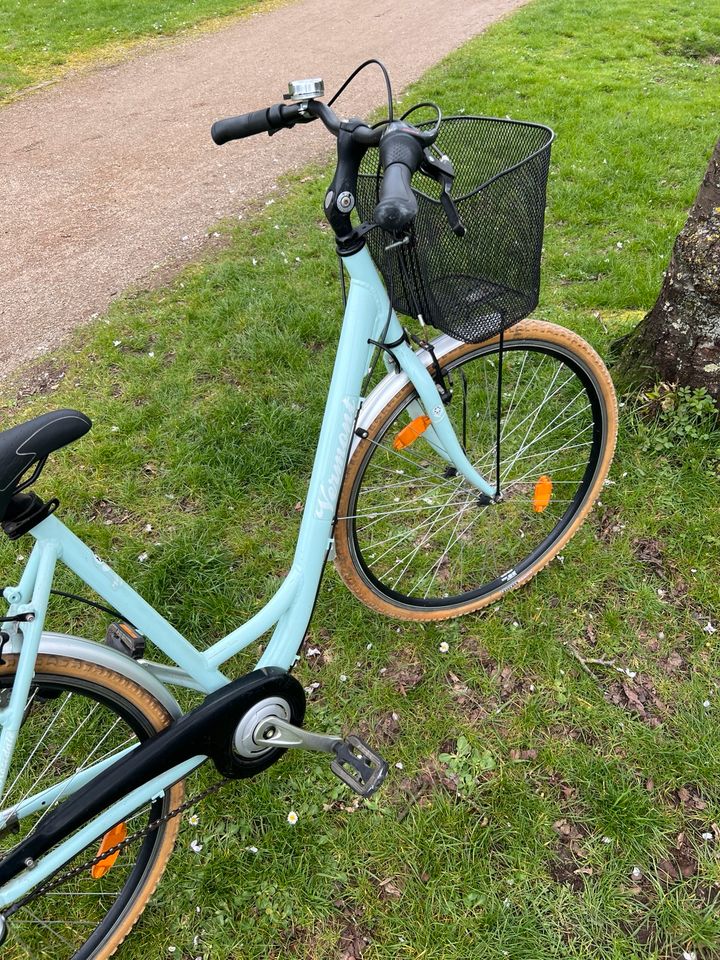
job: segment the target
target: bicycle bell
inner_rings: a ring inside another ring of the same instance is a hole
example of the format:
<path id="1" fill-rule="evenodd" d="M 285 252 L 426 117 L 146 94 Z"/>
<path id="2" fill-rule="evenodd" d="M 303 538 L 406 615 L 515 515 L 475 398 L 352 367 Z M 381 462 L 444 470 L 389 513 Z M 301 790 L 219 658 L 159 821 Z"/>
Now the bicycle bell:
<path id="1" fill-rule="evenodd" d="M 302 101 L 324 96 L 324 82 L 322 78 L 313 78 L 291 81 L 288 85 L 288 93 L 285 98 L 294 101 Z"/>

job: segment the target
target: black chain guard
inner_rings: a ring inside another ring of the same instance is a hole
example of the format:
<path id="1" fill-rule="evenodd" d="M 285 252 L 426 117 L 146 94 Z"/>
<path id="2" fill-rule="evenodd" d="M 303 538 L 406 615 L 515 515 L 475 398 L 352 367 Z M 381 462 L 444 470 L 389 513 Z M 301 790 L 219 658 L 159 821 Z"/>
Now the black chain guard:
<path id="1" fill-rule="evenodd" d="M 270 667 L 256 670 L 230 683 L 211 694 L 197 707 L 157 734 L 144 741 L 134 750 L 103 771 L 79 791 L 60 803 L 43 817 L 35 830 L 14 847 L 0 863 L 0 885 L 7 883 L 25 869 L 27 860 L 36 861 L 59 843 L 114 803 L 146 782 L 197 755 L 208 756 L 224 776 L 235 779 L 254 776 L 274 763 L 285 751 L 279 748 L 268 751 L 255 759 L 245 761 L 235 755 L 233 749 L 234 732 L 241 718 L 259 702 L 270 697 L 280 697 L 290 706 L 293 724 L 301 724 L 304 718 L 305 696 L 301 684 L 287 672 L 278 668 Z"/>
<path id="2" fill-rule="evenodd" d="M 246 758 L 238 755 L 234 748 L 233 741 L 238 722 L 260 701 L 270 698 L 279 698 L 287 704 L 290 712 L 289 722 L 297 726 L 302 726 L 305 714 L 306 700 L 303 686 L 288 672 L 280 671 L 275 675 L 269 676 L 265 681 L 253 686 L 252 693 L 248 692 L 242 699 L 242 710 L 235 711 L 234 720 L 228 730 L 223 730 L 222 737 L 218 736 L 213 742 L 214 752 L 210 755 L 219 773 L 229 779 L 243 779 L 253 777 L 271 766 L 287 751 L 283 748 L 273 748 L 254 758 Z M 255 671 L 250 677 L 261 671 Z"/>

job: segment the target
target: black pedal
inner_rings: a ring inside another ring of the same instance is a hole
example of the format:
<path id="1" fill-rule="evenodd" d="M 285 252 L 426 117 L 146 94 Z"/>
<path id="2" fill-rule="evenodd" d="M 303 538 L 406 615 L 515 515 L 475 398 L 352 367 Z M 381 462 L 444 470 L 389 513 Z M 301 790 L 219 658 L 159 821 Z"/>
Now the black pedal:
<path id="1" fill-rule="evenodd" d="M 331 769 L 336 776 L 361 796 L 369 797 L 381 786 L 388 772 L 388 765 L 386 761 L 355 735 L 351 735 L 335 747 L 336 758 L 331 765 Z"/>
<path id="2" fill-rule="evenodd" d="M 105 643 L 112 648 L 136 660 L 141 659 L 144 655 L 146 642 L 144 637 L 128 624 L 123 622 L 113 622 L 108 627 L 106 634 Z"/>

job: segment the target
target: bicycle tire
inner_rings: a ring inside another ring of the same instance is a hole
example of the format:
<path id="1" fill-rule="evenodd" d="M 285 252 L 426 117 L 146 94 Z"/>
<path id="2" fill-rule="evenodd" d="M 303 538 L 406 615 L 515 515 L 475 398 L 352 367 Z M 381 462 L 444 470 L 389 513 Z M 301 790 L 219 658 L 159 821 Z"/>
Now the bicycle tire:
<path id="1" fill-rule="evenodd" d="M 553 324 L 533 319 L 521 322 L 504 333 L 504 364 L 522 351 L 529 355 L 550 358 L 563 365 L 584 387 L 592 421 L 592 449 L 576 493 L 558 520 L 529 554 L 500 565 L 493 578 L 453 594 L 429 597 L 415 596 L 382 579 L 389 573 L 373 568 L 372 546 L 360 542 L 359 520 L 367 515 L 378 530 L 391 529 L 390 542 L 402 539 L 403 514 L 433 509 L 423 504 L 424 498 L 412 495 L 403 508 L 403 484 L 415 493 L 420 482 L 429 484 L 427 477 L 404 462 L 392 469 L 392 447 L 384 440 L 409 419 L 408 409 L 417 396 L 411 382 L 398 391 L 372 423 L 350 459 L 339 498 L 338 517 L 335 531 L 336 567 L 349 589 L 370 609 L 401 619 L 423 621 L 450 619 L 483 608 L 510 591 L 526 583 L 556 557 L 580 527 L 594 503 L 607 476 L 617 437 L 617 403 L 610 375 L 597 353 L 576 333 Z M 459 344 L 439 359 L 444 374 L 452 376 L 474 360 L 498 356 L 499 336 L 480 344 Z M 388 502 L 368 506 L 359 501 L 374 460 L 376 478 L 382 469 L 396 474 L 393 485 L 400 506 L 393 512 Z M 435 452 L 420 438 L 422 457 Z M 469 485 L 461 481 L 457 485 L 467 500 Z M 447 477 L 438 473 L 436 483 L 448 485 Z M 417 536 L 409 553 L 419 551 Z M 509 393 L 513 384 L 506 379 L 504 385 Z M 503 431 L 509 430 L 507 418 L 503 420 Z M 405 470 L 412 475 L 405 484 Z M 494 432 L 494 417 L 490 414 L 491 427 Z M 482 509 L 492 510 L 498 507 L 485 505 Z M 448 409 L 458 402 L 455 396 Z"/>
<path id="2" fill-rule="evenodd" d="M 96 891 L 42 894 L 26 908 L 21 907 L 8 921 L 8 936 L 1 953 L 3 960 L 66 960 L 106 960 L 113 955 L 134 926 L 156 888 L 174 846 L 179 826 L 179 817 L 168 821 L 141 840 L 121 854 L 121 858 L 137 857 L 131 862 L 122 862 L 125 879 L 117 896 Z M 122 722 L 139 741 L 164 728 L 172 719 L 163 705 L 137 684 L 112 670 L 94 663 L 53 655 L 40 655 L 37 659 L 23 730 L 33 726 L 33 711 L 37 710 L 42 729 L 54 728 L 41 716 L 48 702 L 58 701 L 67 712 L 62 724 L 54 723 L 58 740 L 65 736 L 64 729 L 71 730 L 70 743 L 75 736 L 71 725 L 76 716 L 88 716 L 82 709 L 86 700 L 95 704 L 89 712 L 99 711 L 94 727 L 113 730 Z M 149 823 L 182 803 L 184 792 L 183 782 L 179 782 L 166 791 L 163 797 L 147 806 L 143 814 Z M 14 679 L 17 656 L 11 655 L 0 668 L 0 689 L 8 689 Z M 99 918 L 88 934 L 71 929 L 79 924 L 75 918 L 91 908 Z M 51 773 L 57 768 L 59 777 L 68 775 L 64 768 L 76 761 L 74 756 L 58 755 L 53 759 Z M 98 846 L 96 842 L 83 850 L 67 867 L 97 855 Z M 28 924 L 40 927 L 49 943 L 40 942 L 35 929 L 28 935 Z M 19 739 L 15 755 L 22 763 L 24 746 Z M 44 769 L 33 785 L 33 791 L 45 787 L 38 780 L 46 774 Z M 93 878 L 83 875 L 70 883 L 86 883 Z M 46 763 L 46 745 L 40 753 L 39 764 Z M 37 916 L 39 910 L 48 911 L 49 921 Z M 101 750 L 109 741 L 107 731 L 103 736 Z M 116 721 L 108 727 L 106 720 L 115 715 Z M 137 830 L 141 824 L 136 820 L 129 829 Z M 9 791 L 14 787 L 12 764 Z M 23 910 L 32 911 L 29 919 L 23 915 Z M 34 746 L 31 760 L 39 750 Z M 121 727 L 117 736 L 124 735 Z"/>

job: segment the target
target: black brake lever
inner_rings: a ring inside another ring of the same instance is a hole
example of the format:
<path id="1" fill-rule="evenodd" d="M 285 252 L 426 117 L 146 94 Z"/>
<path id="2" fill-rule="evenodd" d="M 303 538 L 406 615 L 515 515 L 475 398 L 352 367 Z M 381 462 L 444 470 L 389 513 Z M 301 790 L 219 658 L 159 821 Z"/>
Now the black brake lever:
<path id="1" fill-rule="evenodd" d="M 440 201 L 447 218 L 450 227 L 457 236 L 462 237 L 466 235 L 466 228 L 461 219 L 459 212 L 451 194 L 452 186 L 455 175 L 454 168 L 449 158 L 444 154 L 438 157 L 432 154 L 430 148 L 425 148 L 424 153 L 424 158 L 420 168 L 423 173 L 438 183 L 441 188 Z"/>

